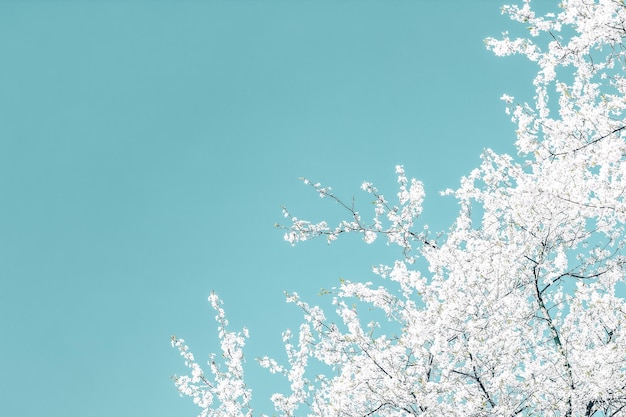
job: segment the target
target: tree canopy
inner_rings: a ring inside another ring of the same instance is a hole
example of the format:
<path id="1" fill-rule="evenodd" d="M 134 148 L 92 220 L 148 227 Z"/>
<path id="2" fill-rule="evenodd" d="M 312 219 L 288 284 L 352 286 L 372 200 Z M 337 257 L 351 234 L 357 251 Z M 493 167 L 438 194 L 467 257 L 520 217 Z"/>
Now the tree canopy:
<path id="1" fill-rule="evenodd" d="M 367 244 L 381 237 L 401 250 L 395 263 L 374 268 L 386 285 L 345 281 L 330 291 L 337 318 L 291 293 L 286 299 L 302 308 L 304 319 L 298 331 L 283 333 L 288 364 L 266 357 L 258 361 L 271 372 L 283 374 L 291 384 L 290 391 L 272 396 L 276 416 L 343 416 L 612 416 L 626 413 L 626 303 L 618 292 L 624 281 L 624 226 L 626 222 L 626 156 L 625 129 L 626 6 L 622 0 L 564 0 L 554 11 L 537 13 L 528 0 L 521 5 L 504 6 L 501 11 L 528 31 L 528 36 L 513 38 L 507 33 L 484 42 L 498 56 L 520 54 L 537 64 L 533 102 L 523 104 L 506 94 L 501 97 L 516 127 L 518 154 L 513 156 L 484 150 L 482 164 L 460 180 L 459 188 L 443 192 L 458 200 L 460 211 L 448 231 L 434 236 L 420 220 L 424 191 L 421 181 L 406 178 L 404 167 L 396 166 L 399 192 L 389 200 L 372 184 L 364 181 L 362 188 L 374 202 L 371 216 L 335 195 L 330 188 L 304 179 L 318 194 L 343 206 L 347 218 L 336 225 L 301 220 L 286 210 L 285 240 L 293 244 L 320 236 L 331 242 L 347 233 L 360 233 Z M 209 298 L 216 311 L 223 359 L 212 355 L 207 371 L 196 361 L 182 339 L 172 338 L 191 374 L 174 378 L 181 394 L 191 397 L 201 409 L 201 416 L 253 416 L 244 375 L 243 350 L 248 331 L 231 331 L 219 298 L 213 293 Z M 365 323 L 357 307 L 364 305 L 381 311 L 387 319 Z M 306 371 L 312 360 L 327 366 L 327 374 L 310 376 Z"/>

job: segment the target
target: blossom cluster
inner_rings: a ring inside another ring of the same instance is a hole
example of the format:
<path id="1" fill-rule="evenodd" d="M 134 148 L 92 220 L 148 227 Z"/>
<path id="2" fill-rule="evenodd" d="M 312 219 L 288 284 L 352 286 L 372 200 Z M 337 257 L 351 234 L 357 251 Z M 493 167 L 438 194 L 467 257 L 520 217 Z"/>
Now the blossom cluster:
<path id="1" fill-rule="evenodd" d="M 486 44 L 497 55 L 522 54 L 538 65 L 532 103 L 518 103 L 507 93 L 501 97 L 516 128 L 518 155 L 512 156 L 485 150 L 480 166 L 461 179 L 459 188 L 444 192 L 459 201 L 459 213 L 447 233 L 431 240 L 420 220 L 425 190 L 419 181 L 407 178 L 403 166 L 395 167 L 399 188 L 397 202 L 391 203 L 368 181 L 360 187 L 374 199 L 372 221 L 364 221 L 357 208 L 336 196 L 330 188 L 304 180 L 322 197 L 329 198 L 344 207 L 348 218 L 334 227 L 295 218 L 284 208 L 289 224 L 284 239 L 293 244 L 323 235 L 330 243 L 344 233 L 360 233 L 367 244 L 382 236 L 403 253 L 394 264 L 373 268 L 383 284 L 344 281 L 330 291 L 336 312 L 331 318 L 319 306 L 311 306 L 294 293 L 286 298 L 300 308 L 305 318 L 297 333 L 285 332 L 286 365 L 268 357 L 259 360 L 262 366 L 289 379 L 291 390 L 271 397 L 279 416 L 343 417 L 348 416 L 613 416 L 626 411 L 626 301 L 619 291 L 626 273 L 626 136 L 626 44 L 626 4 L 617 0 L 564 0 L 556 11 L 539 15 L 527 0 L 521 5 L 503 7 L 503 13 L 528 27 L 528 36 L 512 39 L 507 32 L 500 39 L 488 38 Z M 227 370 L 223 372 L 211 361 L 209 379 L 180 339 L 173 339 L 192 374 L 175 380 L 181 393 L 192 397 L 206 416 L 251 415 L 241 364 L 244 335 L 227 331 L 225 315 L 215 295 L 211 299 L 216 310 Z M 328 372 L 310 376 L 311 361 L 326 368 Z"/>

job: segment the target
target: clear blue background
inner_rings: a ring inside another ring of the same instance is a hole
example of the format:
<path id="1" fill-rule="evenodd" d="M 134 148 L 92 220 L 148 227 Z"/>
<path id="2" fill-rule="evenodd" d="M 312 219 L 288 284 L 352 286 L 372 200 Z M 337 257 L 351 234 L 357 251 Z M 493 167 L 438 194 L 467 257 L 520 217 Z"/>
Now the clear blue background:
<path id="1" fill-rule="evenodd" d="M 273 224 L 282 221 L 282 203 L 301 218 L 340 218 L 339 207 L 320 198 L 297 180 L 302 175 L 331 186 L 348 200 L 354 193 L 367 211 L 369 198 L 358 189 L 363 180 L 372 181 L 391 197 L 396 193 L 394 165 L 404 164 L 408 174 L 424 181 L 428 193 L 424 218 L 436 230 L 448 228 L 455 214 L 455 202 L 436 194 L 476 167 L 483 147 L 511 152 L 515 129 L 502 110 L 501 93 L 531 97 L 532 67 L 520 58 L 497 59 L 485 50 L 482 40 L 512 26 L 499 12 L 500 1 L 299 1 L 0 1 L 0 331 L 0 415 L 26 417 L 195 416 L 197 410 L 190 401 L 179 397 L 169 377 L 185 371 L 180 357 L 169 345 L 170 334 L 185 338 L 202 361 L 218 347 L 212 312 L 206 299 L 212 289 L 224 299 L 234 329 L 247 324 L 251 337 L 246 355 L 256 405 L 271 413 L 264 398 L 279 382 L 257 366 L 253 358 L 267 354 L 281 357 L 280 332 L 298 323 L 298 309 L 285 304 L 282 290 L 297 291 L 316 304 L 320 287 L 336 286 L 338 278 L 372 280 L 370 266 L 393 258 L 383 243 L 367 246 L 351 238 L 328 246 L 321 240 L 291 248 Z"/>

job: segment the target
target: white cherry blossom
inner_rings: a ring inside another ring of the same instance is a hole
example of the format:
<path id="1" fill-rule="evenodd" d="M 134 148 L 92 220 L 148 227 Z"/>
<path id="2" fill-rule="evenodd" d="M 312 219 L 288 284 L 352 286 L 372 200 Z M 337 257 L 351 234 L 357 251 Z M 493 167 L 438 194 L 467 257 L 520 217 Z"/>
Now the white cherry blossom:
<path id="1" fill-rule="evenodd" d="M 297 333 L 284 332 L 287 364 L 267 357 L 258 361 L 271 372 L 282 374 L 290 383 L 290 391 L 273 395 L 274 415 L 331 417 L 400 416 L 626 416 L 626 305 L 623 294 L 625 270 L 626 176 L 626 75 L 626 6 L 622 0 L 564 0 L 556 9 L 541 15 L 528 0 L 519 5 L 505 6 L 501 11 L 528 29 L 528 37 L 513 39 L 506 33 L 485 43 L 497 55 L 521 54 L 537 64 L 533 103 L 518 103 L 507 93 L 501 97 L 516 127 L 518 155 L 512 156 L 485 150 L 481 165 L 461 179 L 458 189 L 444 192 L 459 201 L 460 212 L 446 233 L 433 238 L 420 220 L 424 191 L 421 182 L 407 178 L 403 166 L 396 167 L 399 189 L 397 199 L 387 200 L 370 181 L 360 187 L 374 200 L 371 220 L 326 187 L 304 179 L 320 196 L 329 198 L 344 207 L 347 218 L 334 226 L 301 220 L 284 211 L 291 224 L 285 227 L 285 239 L 292 244 L 324 235 L 330 243 L 344 233 L 360 233 L 368 244 L 378 236 L 399 247 L 402 256 L 392 265 L 373 268 L 381 284 L 342 281 L 338 287 L 328 290 L 336 309 L 332 315 L 292 294 L 286 297 L 303 311 L 303 321 Z M 205 416 L 252 416 L 242 366 L 245 333 L 230 332 L 220 302 L 214 294 L 210 299 L 216 311 L 225 369 L 211 359 L 206 373 L 181 339 L 172 338 L 191 373 L 174 379 L 181 395 L 190 396 Z M 310 363 L 327 367 L 323 375 L 309 375 Z"/>

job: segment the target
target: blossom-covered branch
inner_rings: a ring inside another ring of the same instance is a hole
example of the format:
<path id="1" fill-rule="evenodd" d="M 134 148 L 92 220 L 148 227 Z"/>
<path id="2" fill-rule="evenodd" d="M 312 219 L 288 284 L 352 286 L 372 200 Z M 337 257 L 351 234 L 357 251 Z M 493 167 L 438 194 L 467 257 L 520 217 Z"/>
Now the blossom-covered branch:
<path id="1" fill-rule="evenodd" d="M 397 181 L 399 185 L 398 204 L 391 205 L 371 182 L 362 182 L 361 189 L 372 195 L 374 208 L 372 223 L 365 223 L 355 207 L 354 198 L 350 205 L 335 195 L 330 187 L 322 187 L 320 183 L 315 183 L 303 178 L 304 183 L 313 187 L 320 197 L 327 197 L 336 202 L 350 214 L 350 219 L 341 221 L 336 227 L 332 228 L 324 221 L 317 223 L 299 219 L 291 215 L 287 209 L 283 207 L 283 215 L 291 220 L 292 225 L 288 227 L 276 225 L 287 230 L 283 238 L 292 244 L 320 236 L 325 236 L 329 243 L 337 239 L 340 234 L 355 232 L 363 235 L 363 240 L 367 243 L 373 243 L 380 234 L 386 236 L 388 243 L 400 245 L 407 259 L 412 259 L 412 243 L 417 242 L 435 248 L 437 243 L 428 239 L 427 229 L 418 232 L 414 230 L 414 224 L 421 214 L 424 195 L 423 183 L 412 178 L 410 184 L 405 175 L 404 166 L 396 166 Z"/>

